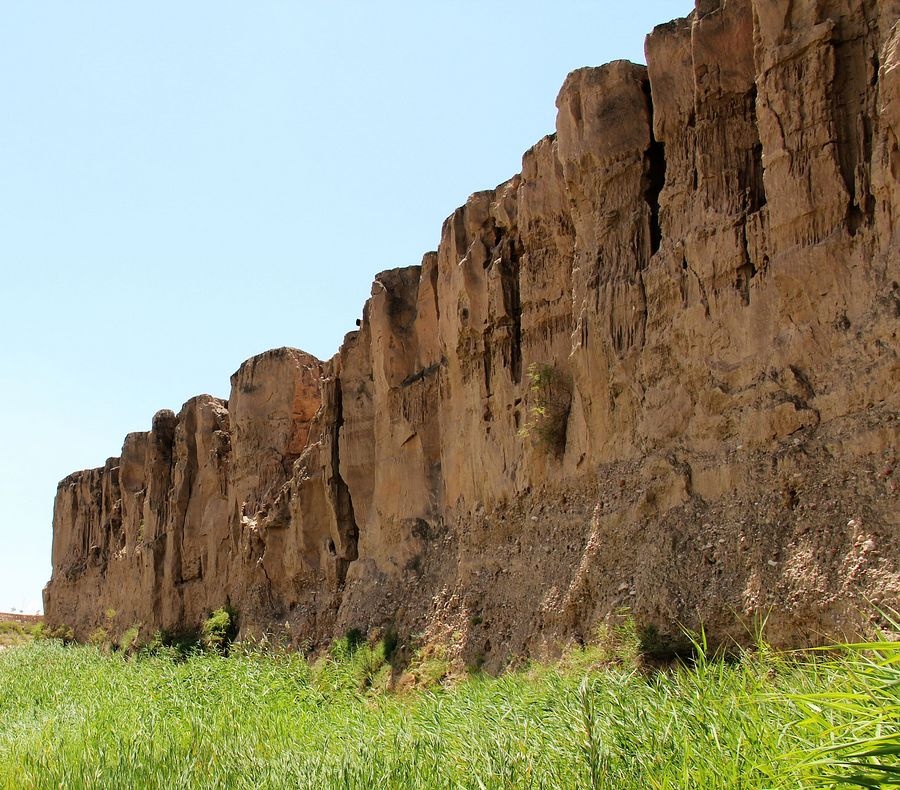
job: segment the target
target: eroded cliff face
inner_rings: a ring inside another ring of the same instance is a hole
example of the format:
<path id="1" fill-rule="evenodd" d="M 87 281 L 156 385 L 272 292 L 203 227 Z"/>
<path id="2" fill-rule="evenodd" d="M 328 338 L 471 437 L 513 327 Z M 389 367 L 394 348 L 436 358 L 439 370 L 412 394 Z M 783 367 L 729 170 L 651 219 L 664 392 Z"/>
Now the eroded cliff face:
<path id="1" fill-rule="evenodd" d="M 321 643 L 351 628 L 385 628 L 447 643 L 459 659 L 498 668 L 509 656 L 551 653 L 569 639 L 589 638 L 598 622 L 623 606 L 664 635 L 702 623 L 715 638 L 747 636 L 746 623 L 767 615 L 769 638 L 787 645 L 863 630 L 875 604 L 900 604 L 900 531 L 896 475 L 900 291 L 900 3 L 893 0 L 701 0 L 690 17 L 660 26 L 646 40 L 647 67 L 621 62 L 571 73 L 559 93 L 557 131 L 524 154 L 522 172 L 493 190 L 476 193 L 445 221 L 439 248 L 416 266 L 377 274 L 360 325 L 327 363 L 290 348 L 267 352 L 240 367 L 227 402 L 203 395 L 154 418 L 151 432 L 128 435 L 119 458 L 61 481 L 54 511 L 53 577 L 44 594 L 47 620 L 87 635 L 115 609 L 115 628 L 175 629 L 197 625 L 208 611 L 229 602 L 245 631 L 286 630 L 297 643 Z M 554 411 L 555 435 L 547 442 L 534 407 Z M 536 376 L 556 390 L 534 388 Z"/>

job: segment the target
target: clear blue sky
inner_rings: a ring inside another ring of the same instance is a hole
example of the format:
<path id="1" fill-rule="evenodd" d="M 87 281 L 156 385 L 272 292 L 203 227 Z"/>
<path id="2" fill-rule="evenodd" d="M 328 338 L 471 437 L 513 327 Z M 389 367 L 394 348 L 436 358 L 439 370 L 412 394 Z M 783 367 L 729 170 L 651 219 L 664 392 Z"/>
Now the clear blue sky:
<path id="1" fill-rule="evenodd" d="M 52 503 L 58 480 L 73 470 L 95 466 L 118 454 L 126 432 L 148 429 L 153 413 L 205 392 L 227 398 L 230 375 L 245 358 L 273 346 L 292 345 L 329 358 L 359 315 L 376 271 L 415 263 L 438 242 L 442 220 L 473 191 L 494 186 L 519 170 L 522 152 L 554 127 L 556 94 L 568 70 L 620 58 L 643 62 L 643 38 L 653 25 L 690 12 L 692 2 L 600 3 L 586 0 L 470 2 L 169 2 L 139 3 L 44 0 L 4 4 L 0 14 L 0 290 L 0 504 L 0 610 L 37 608 L 50 570 Z"/>

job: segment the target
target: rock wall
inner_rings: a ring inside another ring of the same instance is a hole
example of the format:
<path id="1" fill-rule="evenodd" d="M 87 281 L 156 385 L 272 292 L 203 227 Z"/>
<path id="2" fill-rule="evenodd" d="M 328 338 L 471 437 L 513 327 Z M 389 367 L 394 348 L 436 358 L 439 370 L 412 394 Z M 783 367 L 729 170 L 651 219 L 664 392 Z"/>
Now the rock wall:
<path id="1" fill-rule="evenodd" d="M 570 74 L 559 93 L 557 131 L 524 154 L 522 172 L 493 190 L 475 193 L 444 222 L 439 249 L 416 266 L 377 274 L 360 324 L 328 363 L 292 349 L 272 350 L 241 365 L 227 402 L 204 395 L 154 417 L 151 431 L 127 436 L 120 457 L 60 482 L 54 512 L 53 576 L 44 593 L 47 623 L 71 625 L 82 638 L 106 621 L 119 630 L 140 622 L 145 630 L 190 628 L 226 601 L 238 611 L 243 632 L 285 629 L 296 643 L 321 643 L 351 628 L 391 628 L 418 640 L 443 640 L 461 660 L 498 667 L 511 656 L 551 653 L 567 640 L 589 638 L 600 620 L 623 607 L 664 636 L 702 623 L 715 638 L 746 637 L 753 618 L 768 618 L 768 636 L 787 645 L 863 631 L 878 605 L 900 604 L 897 474 L 900 285 L 900 1 L 885 0 L 700 0 L 691 16 L 658 27 L 646 38 L 647 67 L 620 61 Z"/>

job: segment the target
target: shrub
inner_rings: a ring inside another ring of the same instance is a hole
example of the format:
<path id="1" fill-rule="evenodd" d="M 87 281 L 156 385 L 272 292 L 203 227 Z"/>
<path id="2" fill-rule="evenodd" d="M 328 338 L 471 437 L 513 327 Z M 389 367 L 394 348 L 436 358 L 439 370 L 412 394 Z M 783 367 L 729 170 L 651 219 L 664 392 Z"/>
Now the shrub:
<path id="1" fill-rule="evenodd" d="M 96 647 L 105 649 L 109 647 L 110 644 L 108 631 L 103 627 L 99 627 L 90 634 L 88 640 L 89 644 L 96 646 Z"/>
<path id="2" fill-rule="evenodd" d="M 19 644 L 23 643 L 27 641 L 31 632 L 19 623 L 4 621 L 0 621 L 0 647 Z"/>
<path id="3" fill-rule="evenodd" d="M 214 610 L 202 625 L 200 641 L 203 648 L 217 652 L 226 653 L 237 632 L 237 624 L 235 614 L 228 606 Z"/>
<path id="4" fill-rule="evenodd" d="M 72 644 L 75 640 L 74 630 L 69 626 L 64 624 L 53 628 L 42 627 L 42 632 L 39 638 L 54 639 L 59 639 L 65 644 Z"/>
<path id="5" fill-rule="evenodd" d="M 9 633 L 20 635 L 24 635 L 24 629 L 21 624 L 16 622 L 0 621 L 0 634 Z"/>
<path id="6" fill-rule="evenodd" d="M 316 662 L 314 675 L 323 686 L 337 688 L 354 688 L 359 691 L 366 691 L 370 689 L 384 690 L 389 686 L 391 671 L 389 661 L 396 644 L 396 637 L 391 634 L 383 638 L 370 640 L 358 629 L 351 629 L 341 638 L 334 640 L 329 650 L 329 655 Z"/>
<path id="7" fill-rule="evenodd" d="M 189 656 L 198 651 L 199 645 L 198 637 L 196 632 L 189 632 L 173 635 L 158 629 L 141 649 L 142 655 L 168 659 L 174 662 L 185 661 Z"/>
<path id="8" fill-rule="evenodd" d="M 134 624 L 122 633 L 118 641 L 118 646 L 121 651 L 126 652 L 134 652 L 139 647 L 140 631 L 140 624 Z"/>
<path id="9" fill-rule="evenodd" d="M 407 671 L 414 677 L 417 686 L 428 687 L 445 682 L 450 676 L 453 668 L 445 647 L 439 644 L 437 645 L 428 645 L 416 651 L 415 655 Z"/>
<path id="10" fill-rule="evenodd" d="M 384 641 L 379 641 L 375 645 L 363 644 L 353 653 L 351 661 L 353 673 L 359 690 L 363 691 L 375 685 L 377 680 L 381 677 L 383 668 L 389 672 L 390 668 L 387 662 Z"/>
<path id="11" fill-rule="evenodd" d="M 150 639 L 144 647 L 144 650 L 149 653 L 154 653 L 167 646 L 166 643 L 166 636 L 162 630 L 156 630 L 153 634 Z"/>
<path id="12" fill-rule="evenodd" d="M 537 446 L 559 457 L 565 450 L 568 419 L 571 408 L 572 392 L 571 381 L 567 375 L 555 367 L 544 363 L 533 363 L 528 367 L 529 389 L 529 419 L 520 431 L 520 435 L 533 437 Z"/>

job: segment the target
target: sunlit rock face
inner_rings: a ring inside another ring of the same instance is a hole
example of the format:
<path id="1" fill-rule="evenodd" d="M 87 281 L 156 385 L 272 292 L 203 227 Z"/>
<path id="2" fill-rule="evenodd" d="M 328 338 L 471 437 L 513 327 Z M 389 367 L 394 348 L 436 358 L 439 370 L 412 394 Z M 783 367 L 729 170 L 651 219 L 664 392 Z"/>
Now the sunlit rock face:
<path id="1" fill-rule="evenodd" d="M 571 73 L 559 93 L 557 131 L 524 154 L 521 173 L 492 190 L 475 193 L 444 222 L 440 246 L 417 266 L 377 274 L 359 326 L 327 363 L 293 349 L 273 350 L 245 362 L 234 376 L 228 402 L 204 395 L 154 417 L 150 431 L 127 436 L 120 457 L 61 481 L 54 510 L 53 576 L 45 591 L 46 618 L 85 637 L 97 627 L 179 630 L 196 626 L 210 610 L 227 603 L 238 612 L 243 633 L 276 631 L 299 644 L 320 644 L 350 629 L 393 629 L 403 636 L 445 641 L 460 659 L 497 668 L 512 656 L 551 654 L 569 639 L 589 639 L 602 619 L 624 607 L 663 637 L 702 624 L 714 639 L 747 638 L 754 619 L 766 618 L 770 640 L 799 645 L 864 630 L 876 604 L 900 603 L 897 474 L 900 295 L 900 3 L 841 0 L 703 0 L 690 17 L 659 26 L 646 38 L 647 67 L 620 61 Z"/>

